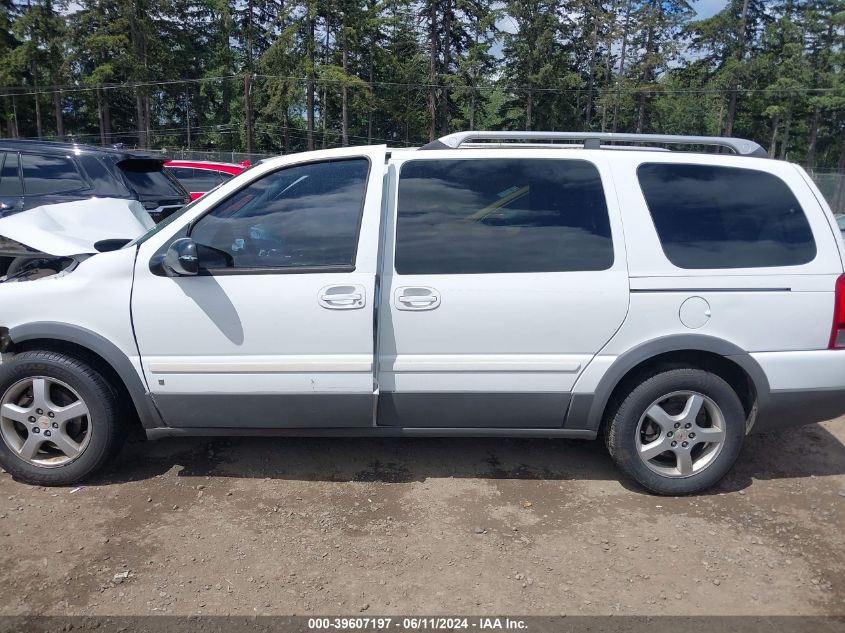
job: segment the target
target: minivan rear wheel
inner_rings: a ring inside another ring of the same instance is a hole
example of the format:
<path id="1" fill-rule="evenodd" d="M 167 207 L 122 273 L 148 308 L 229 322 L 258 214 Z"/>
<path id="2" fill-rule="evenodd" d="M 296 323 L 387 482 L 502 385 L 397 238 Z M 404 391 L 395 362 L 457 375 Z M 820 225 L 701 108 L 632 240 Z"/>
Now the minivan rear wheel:
<path id="1" fill-rule="evenodd" d="M 0 465 L 17 480 L 36 485 L 69 485 L 81 481 L 102 467 L 118 452 L 125 438 L 125 427 L 119 415 L 115 395 L 105 378 L 91 366 L 66 354 L 44 351 L 18 353 L 10 362 L 0 365 Z"/>
<path id="2" fill-rule="evenodd" d="M 729 471 L 739 454 L 745 434 L 745 416 L 741 401 L 730 385 L 717 375 L 700 369 L 684 368 L 670 370 L 653 375 L 627 391 L 609 413 L 606 441 L 611 456 L 620 468 L 648 490 L 663 495 L 685 495 L 702 491 L 715 484 Z"/>

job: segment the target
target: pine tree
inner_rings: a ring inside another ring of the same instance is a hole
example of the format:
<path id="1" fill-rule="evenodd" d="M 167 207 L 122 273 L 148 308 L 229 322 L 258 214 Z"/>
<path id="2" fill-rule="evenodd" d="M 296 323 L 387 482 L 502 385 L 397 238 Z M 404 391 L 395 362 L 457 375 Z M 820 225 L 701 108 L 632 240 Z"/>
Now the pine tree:
<path id="1" fill-rule="evenodd" d="M 143 146 L 264 151 L 290 151 L 364 142 L 414 145 L 457 129 L 572 129 L 742 135 L 766 143 L 772 155 L 802 162 L 809 168 L 845 168 L 845 0 L 729 0 L 723 10 L 707 20 L 696 20 L 686 0 L 357 0 L 80 0 L 0 0 L 0 79 L 6 87 L 0 103 L 0 130 L 9 136 L 66 137 L 108 144 L 119 140 Z"/>
<path id="2" fill-rule="evenodd" d="M 11 0 L 0 0 L 0 85 L 11 86 L 21 83 L 22 75 L 16 67 L 16 51 L 19 46 L 19 42 L 13 34 L 13 23 L 18 19 L 17 8 Z M 19 135 L 16 102 L 13 97 L 4 97 L 2 101 L 3 112 L 0 116 L 0 136 L 2 136 L 5 124 L 9 137 L 15 137 Z"/>
<path id="3" fill-rule="evenodd" d="M 61 5 L 50 0 L 38 0 L 22 5 L 19 17 L 14 21 L 13 32 L 22 43 L 16 50 L 16 67 L 28 70 L 32 87 L 36 95 L 35 106 L 38 138 L 44 134 L 41 107 L 41 102 L 37 95 L 41 90 L 43 76 L 50 87 L 55 125 L 55 137 L 61 140 L 65 137 L 63 103 L 63 99 L 60 87 L 67 72 L 65 49 L 65 23 L 59 13 Z"/>
<path id="4" fill-rule="evenodd" d="M 737 112 L 741 83 L 752 76 L 748 62 L 749 57 L 753 57 L 758 36 L 768 18 L 763 0 L 729 0 L 727 7 L 711 18 L 693 23 L 687 31 L 692 38 L 691 50 L 703 55 L 709 65 L 713 84 L 720 87 L 726 92 L 727 102 L 722 112 L 720 130 L 725 136 L 733 135 Z"/>
<path id="5" fill-rule="evenodd" d="M 510 85 L 510 98 L 506 106 L 505 124 L 518 125 L 517 121 L 522 118 L 524 130 L 533 130 L 536 124 L 535 105 L 541 91 L 556 85 L 561 87 L 558 78 L 562 51 L 559 40 L 560 23 L 557 14 L 557 3 L 546 0 L 531 0 L 524 2 L 508 2 L 507 12 L 516 25 L 516 33 L 505 33 L 504 44 L 505 63 L 503 75 Z"/>

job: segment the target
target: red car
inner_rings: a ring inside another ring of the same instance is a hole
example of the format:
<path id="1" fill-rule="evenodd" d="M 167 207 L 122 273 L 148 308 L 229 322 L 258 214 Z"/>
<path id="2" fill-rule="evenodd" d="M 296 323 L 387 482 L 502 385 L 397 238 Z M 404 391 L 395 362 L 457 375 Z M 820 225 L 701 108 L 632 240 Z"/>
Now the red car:
<path id="1" fill-rule="evenodd" d="M 192 201 L 236 175 L 240 174 L 250 166 L 249 161 L 245 161 L 240 164 L 225 163 L 205 161 L 171 160 L 164 165 L 190 193 Z"/>

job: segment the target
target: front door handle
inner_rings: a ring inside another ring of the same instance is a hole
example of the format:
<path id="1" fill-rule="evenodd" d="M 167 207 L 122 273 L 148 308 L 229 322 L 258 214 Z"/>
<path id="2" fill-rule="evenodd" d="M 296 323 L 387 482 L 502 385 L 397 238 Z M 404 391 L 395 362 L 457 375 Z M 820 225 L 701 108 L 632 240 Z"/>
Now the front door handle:
<path id="1" fill-rule="evenodd" d="M 395 306 L 400 310 L 418 311 L 425 310 L 432 310 L 438 307 L 441 301 L 440 295 L 435 289 L 427 287 L 400 287 L 395 290 Z"/>
<path id="2" fill-rule="evenodd" d="M 326 309 L 341 310 L 359 309 L 363 308 L 366 302 L 366 292 L 363 286 L 359 285 L 341 285 L 339 286 L 328 286 L 321 289 L 318 295 L 318 303 Z"/>

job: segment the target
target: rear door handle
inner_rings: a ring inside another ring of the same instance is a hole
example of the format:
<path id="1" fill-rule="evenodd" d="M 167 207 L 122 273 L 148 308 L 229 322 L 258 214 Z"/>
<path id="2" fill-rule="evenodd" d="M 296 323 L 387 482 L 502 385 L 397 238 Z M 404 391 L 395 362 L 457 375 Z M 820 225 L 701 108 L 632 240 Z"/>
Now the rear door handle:
<path id="1" fill-rule="evenodd" d="M 395 290 L 395 306 L 400 310 L 416 311 L 436 309 L 440 304 L 441 300 L 440 295 L 435 289 L 428 287 L 400 287 Z"/>
<path id="2" fill-rule="evenodd" d="M 341 310 L 359 309 L 363 308 L 366 302 L 366 292 L 363 286 L 359 285 L 341 285 L 339 286 L 328 286 L 321 289 L 318 295 L 318 303 L 326 309 Z"/>

